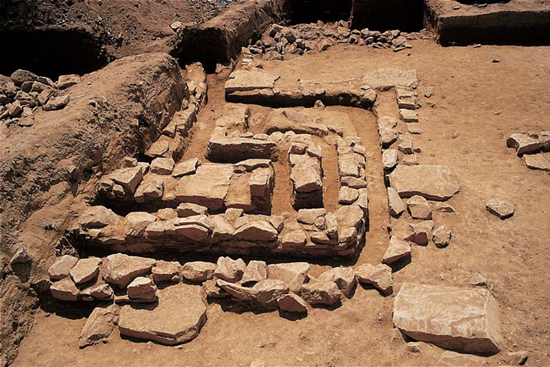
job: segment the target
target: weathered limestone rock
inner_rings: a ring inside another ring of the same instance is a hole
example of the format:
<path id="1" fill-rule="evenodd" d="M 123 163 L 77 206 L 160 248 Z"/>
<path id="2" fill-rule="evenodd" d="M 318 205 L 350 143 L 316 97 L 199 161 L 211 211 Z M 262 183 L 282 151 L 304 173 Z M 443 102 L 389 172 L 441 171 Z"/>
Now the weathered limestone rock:
<path id="1" fill-rule="evenodd" d="M 164 194 L 164 181 L 162 177 L 157 175 L 146 175 L 144 179 L 137 189 L 134 195 L 135 202 L 142 203 L 149 199 L 161 199 Z"/>
<path id="2" fill-rule="evenodd" d="M 315 220 L 320 217 L 325 215 L 327 211 L 323 208 L 317 208 L 315 209 L 300 209 L 298 212 L 297 218 L 298 222 L 306 224 L 314 224 Z"/>
<path id="3" fill-rule="evenodd" d="M 253 197 L 270 197 L 270 188 L 272 184 L 273 178 L 273 168 L 260 168 L 254 170 L 251 174 L 249 179 L 250 193 Z"/>
<path id="4" fill-rule="evenodd" d="M 290 290 L 295 293 L 299 291 L 307 278 L 307 274 L 309 270 L 310 264 L 303 262 L 296 262 L 292 263 L 288 263 L 272 264 L 268 265 L 268 279 L 280 280 L 284 282 L 289 285 Z"/>
<path id="5" fill-rule="evenodd" d="M 53 281 L 60 280 L 68 276 L 69 276 L 69 272 L 72 267 L 78 262 L 78 258 L 68 255 L 63 255 L 57 259 L 54 263 L 48 270 L 49 278 Z"/>
<path id="6" fill-rule="evenodd" d="M 284 295 L 279 298 L 278 303 L 279 307 L 282 311 L 300 313 L 306 313 L 308 306 L 306 302 L 302 298 L 297 295 L 293 293 L 289 293 Z"/>
<path id="7" fill-rule="evenodd" d="M 341 179 L 341 184 L 350 188 L 355 189 L 367 188 L 368 184 L 365 180 L 353 177 L 346 176 Z"/>
<path id="8" fill-rule="evenodd" d="M 98 276 L 99 272 L 99 266 L 102 261 L 100 258 L 94 257 L 88 257 L 90 258 L 80 259 L 70 270 L 70 274 L 74 282 L 78 285 L 85 283 L 94 279 Z"/>
<path id="9" fill-rule="evenodd" d="M 242 277 L 246 269 L 246 265 L 242 259 L 234 260 L 228 257 L 220 257 L 217 262 L 217 266 L 214 273 L 216 277 L 233 283 L 239 281 Z"/>
<path id="10" fill-rule="evenodd" d="M 410 243 L 402 239 L 392 236 L 390 240 L 389 245 L 383 257 L 382 263 L 390 265 L 401 259 L 411 256 L 411 247 Z"/>
<path id="11" fill-rule="evenodd" d="M 65 89 L 77 84 L 80 83 L 80 76 L 76 74 L 70 74 L 66 75 L 61 75 L 58 77 L 58 81 L 56 83 L 57 88 L 61 89 Z"/>
<path id="12" fill-rule="evenodd" d="M 409 223 L 409 225 L 412 230 L 412 232 L 406 239 L 411 241 L 419 245 L 426 245 L 431 237 L 431 233 L 433 229 L 433 221 L 425 220 L 425 221 L 413 223 Z"/>
<path id="13" fill-rule="evenodd" d="M 235 164 L 235 169 L 240 170 L 242 169 L 246 171 L 253 171 L 257 168 L 267 168 L 272 167 L 272 164 L 271 160 L 267 159 L 249 159 L 236 163 Z"/>
<path id="14" fill-rule="evenodd" d="M 349 176 L 354 177 L 360 177 L 360 169 L 359 164 L 351 154 L 343 155 L 345 156 L 340 155 L 338 159 L 338 164 L 340 178 L 341 177 Z"/>
<path id="15" fill-rule="evenodd" d="M 169 151 L 171 139 L 166 136 L 162 135 L 159 139 L 152 144 L 146 152 L 146 156 L 153 158 L 166 156 Z"/>
<path id="16" fill-rule="evenodd" d="M 179 204 L 176 210 L 177 210 L 178 217 L 182 218 L 194 216 L 199 215 L 206 215 L 208 214 L 208 210 L 209 209 L 204 206 L 199 205 L 190 203 L 183 203 Z"/>
<path id="17" fill-rule="evenodd" d="M 155 265 L 152 269 L 152 275 L 153 279 L 156 284 L 164 282 L 178 282 L 181 278 L 180 274 L 180 270 L 181 266 L 179 262 L 175 261 L 170 262 L 161 260 L 157 260 Z"/>
<path id="18" fill-rule="evenodd" d="M 486 289 L 465 289 L 405 283 L 394 300 L 393 324 L 404 333 L 414 339 L 435 344 L 441 347 L 469 353 L 496 353 L 500 350 L 499 345 L 501 340 L 498 304 Z"/>
<path id="19" fill-rule="evenodd" d="M 153 215 L 146 212 L 131 212 L 126 216 L 124 224 L 125 235 L 128 237 L 140 237 L 144 235 L 145 231 L 149 225 L 157 220 L 157 217 Z"/>
<path id="20" fill-rule="evenodd" d="M 300 291 L 300 296 L 307 302 L 312 305 L 316 304 L 330 306 L 334 305 L 340 301 L 343 297 L 342 293 L 334 281 L 314 281 L 303 285 Z"/>
<path id="21" fill-rule="evenodd" d="M 206 281 L 203 284 L 203 288 L 207 297 L 220 299 L 221 298 L 226 298 L 231 296 L 222 288 L 217 284 L 217 279 L 211 279 Z"/>
<path id="22" fill-rule="evenodd" d="M 137 300 L 141 302 L 152 302 L 156 301 L 156 297 L 157 287 L 151 279 L 143 277 L 138 277 L 129 284 L 127 288 L 128 296 L 131 300 Z"/>
<path id="23" fill-rule="evenodd" d="M 264 261 L 260 261 L 252 260 L 248 264 L 241 280 L 241 284 L 244 286 L 250 286 L 255 284 L 263 280 L 267 279 L 267 265 Z"/>
<path id="24" fill-rule="evenodd" d="M 13 82 L 15 85 L 20 87 L 24 83 L 28 81 L 32 82 L 38 80 L 38 76 L 35 74 L 29 71 L 22 69 L 18 69 L 12 73 L 10 77 Z"/>
<path id="25" fill-rule="evenodd" d="M 199 261 L 194 261 L 185 263 L 182 268 L 181 273 L 184 278 L 190 281 L 197 282 L 202 282 L 213 278 L 217 265 L 209 262 Z"/>
<path id="26" fill-rule="evenodd" d="M 315 191 L 322 190 L 322 180 L 321 175 L 319 170 L 316 166 L 306 163 L 299 163 L 294 166 L 291 171 L 291 179 L 294 185 L 294 189 L 299 193 L 307 193 Z"/>
<path id="27" fill-rule="evenodd" d="M 393 281 L 392 278 L 392 269 L 387 265 L 383 264 L 375 265 L 369 264 L 365 264 L 355 269 L 355 272 L 357 279 L 360 283 L 372 285 L 379 290 L 384 294 L 391 293 Z"/>
<path id="28" fill-rule="evenodd" d="M 251 241 L 273 241 L 277 239 L 278 233 L 276 229 L 267 221 L 260 220 L 258 221 L 251 221 L 237 228 L 234 233 L 234 238 L 238 240 Z"/>
<path id="29" fill-rule="evenodd" d="M 399 195 L 393 188 L 389 187 L 388 186 L 387 193 L 388 193 L 389 213 L 394 217 L 399 217 L 405 210 L 405 206 L 401 199 Z"/>
<path id="30" fill-rule="evenodd" d="M 383 151 L 382 156 L 382 160 L 383 168 L 386 170 L 390 170 L 396 167 L 398 163 L 398 157 L 397 150 L 395 149 L 388 149 Z"/>
<path id="31" fill-rule="evenodd" d="M 261 305 L 265 307 L 273 307 L 277 305 L 278 299 L 284 295 L 289 293 L 289 286 L 284 282 L 279 280 L 269 279 L 261 280 L 252 287 L 253 299 Z"/>
<path id="32" fill-rule="evenodd" d="M 153 308 L 149 305 L 132 304 L 121 307 L 118 325 L 122 335 L 139 339 L 150 340 L 169 345 L 173 345 L 193 340 L 198 334 L 200 329 L 206 320 L 206 307 L 200 293 L 200 287 L 180 283 L 158 291 L 158 305 Z"/>
<path id="33" fill-rule="evenodd" d="M 501 219 L 506 219 L 514 215 L 515 209 L 514 204 L 508 201 L 497 199 L 492 199 L 486 202 L 486 210 L 495 215 Z"/>
<path id="34" fill-rule="evenodd" d="M 171 175 L 175 164 L 173 159 L 171 158 L 155 158 L 151 163 L 150 168 L 151 172 L 156 174 L 163 175 Z"/>
<path id="35" fill-rule="evenodd" d="M 414 154 L 415 151 L 412 136 L 409 134 L 402 134 L 399 136 L 398 149 L 398 150 L 404 153 L 405 155 L 409 155 Z"/>
<path id="36" fill-rule="evenodd" d="M 119 216 L 110 209 L 103 206 L 89 206 L 84 209 L 80 214 L 77 220 L 79 225 L 83 228 L 87 229 L 98 228 L 102 228 L 108 226 L 106 225 L 114 224 L 121 220 L 121 217 Z"/>
<path id="37" fill-rule="evenodd" d="M 49 99 L 47 103 L 42 107 L 46 111 L 50 111 L 62 109 L 70 102 L 70 96 L 71 95 L 67 94 L 66 95 L 56 96 L 52 98 Z"/>
<path id="38" fill-rule="evenodd" d="M 439 248 L 443 248 L 448 246 L 450 242 L 452 235 L 452 231 L 443 225 L 439 227 L 433 232 L 433 234 L 432 239 L 435 245 Z"/>
<path id="39" fill-rule="evenodd" d="M 523 156 L 524 161 L 527 167 L 531 169 L 540 170 L 547 171 L 545 172 L 550 172 L 550 153 L 538 153 L 536 154 L 527 154 Z"/>
<path id="40" fill-rule="evenodd" d="M 266 72 L 256 71 L 237 70 L 231 74 L 225 85 L 225 89 L 226 93 L 229 93 L 237 91 L 248 91 L 258 89 L 273 89 L 275 85 L 275 82 L 280 76 L 270 74 Z"/>
<path id="41" fill-rule="evenodd" d="M 107 339 L 111 334 L 115 327 L 117 315 L 117 309 L 115 305 L 109 305 L 107 306 L 100 306 L 96 307 L 89 317 L 82 329 L 79 339 L 79 347 L 82 348 L 107 341 Z"/>
<path id="42" fill-rule="evenodd" d="M 410 197 L 414 195 L 420 195 L 427 199 L 443 201 L 449 199 L 461 190 L 455 175 L 448 167 L 444 166 L 419 165 L 413 166 L 405 166 L 399 165 L 389 176 L 391 186 L 398 192 L 401 197 Z"/>
<path id="43" fill-rule="evenodd" d="M 387 90 L 396 87 L 400 87 L 415 88 L 417 84 L 416 70 L 404 70 L 387 68 L 385 69 L 379 69 L 373 72 L 365 74 L 361 79 L 362 85 L 371 87 L 371 88 L 379 90 Z"/>
<path id="44" fill-rule="evenodd" d="M 64 278 L 51 284 L 50 290 L 53 297 L 59 300 L 66 301 L 77 301 L 80 293 L 70 276 Z"/>
<path id="45" fill-rule="evenodd" d="M 350 188 L 346 186 L 344 186 L 340 188 L 338 200 L 339 204 L 343 204 L 346 205 L 351 204 L 355 202 L 359 196 L 359 194 L 357 190 Z"/>
<path id="46" fill-rule="evenodd" d="M 400 109 L 400 117 L 404 122 L 409 123 L 414 123 L 419 121 L 418 114 L 416 111 L 409 109 Z"/>
<path id="47" fill-rule="evenodd" d="M 355 284 L 355 274 L 352 268 L 344 267 L 337 267 L 324 272 L 316 280 L 323 281 L 332 281 L 336 283 L 343 295 L 348 296 L 352 290 Z"/>
<path id="48" fill-rule="evenodd" d="M 123 254 L 114 254 L 104 258 L 104 266 L 102 274 L 105 280 L 122 288 L 126 287 L 132 280 L 141 275 L 149 274 L 156 260 L 134 256 L 131 256 Z"/>
<path id="49" fill-rule="evenodd" d="M 255 293 L 252 288 L 242 286 L 242 285 L 229 282 L 220 279 L 217 280 L 217 285 L 230 295 L 235 298 L 242 301 L 251 301 L 254 299 Z"/>
<path id="50" fill-rule="evenodd" d="M 197 215 L 188 217 L 176 219 L 175 224 L 175 232 L 180 235 L 197 242 L 201 242 L 208 238 L 213 230 L 214 225 L 208 216 L 202 215 Z"/>
<path id="51" fill-rule="evenodd" d="M 415 195 L 407 200 L 407 207 L 410 214 L 412 218 L 417 219 L 427 220 L 432 219 L 432 212 L 428 201 L 422 196 Z"/>
<path id="52" fill-rule="evenodd" d="M 230 162 L 238 162 L 249 159 L 268 159 L 275 158 L 277 151 L 277 144 L 271 141 L 248 138 L 241 138 L 213 137 L 208 144 L 208 158 L 213 161 Z"/>
<path id="53" fill-rule="evenodd" d="M 193 174 L 195 173 L 200 162 L 197 158 L 194 158 L 176 163 L 174 168 L 171 175 L 177 178 L 187 175 Z"/>
<path id="54" fill-rule="evenodd" d="M 339 228 L 357 228 L 362 222 L 364 218 L 364 213 L 362 209 L 358 206 L 352 205 L 354 206 L 343 206 L 338 209 L 335 213 L 337 221 Z"/>
<path id="55" fill-rule="evenodd" d="M 109 175 L 110 179 L 117 184 L 123 186 L 126 190 L 132 194 L 134 194 L 137 187 L 143 179 L 143 169 L 140 165 L 136 167 L 132 167 L 122 168 L 115 171 Z"/>
<path id="56" fill-rule="evenodd" d="M 521 156 L 526 153 L 530 153 L 537 152 L 541 149 L 542 145 L 540 138 L 537 134 L 523 133 L 517 133 L 509 136 L 506 143 L 507 147 L 516 149 L 517 156 Z"/>
<path id="57" fill-rule="evenodd" d="M 212 234 L 212 238 L 222 240 L 227 240 L 231 239 L 235 230 L 233 226 L 225 217 L 226 216 L 219 214 L 221 215 L 215 215 L 208 217 L 212 222 L 214 226 L 213 232 Z"/>
<path id="58" fill-rule="evenodd" d="M 103 301 L 109 301 L 113 299 L 114 293 L 113 289 L 107 284 L 99 282 L 92 286 L 82 291 L 81 294 L 83 298 L 86 297 Z"/>
<path id="59" fill-rule="evenodd" d="M 284 247 L 297 247 L 304 246 L 307 240 L 307 237 L 304 231 L 297 229 L 298 230 L 293 230 L 288 232 L 282 237 L 281 241 L 281 245 Z"/>
<path id="60" fill-rule="evenodd" d="M 184 176 L 180 181 L 176 189 L 176 199 L 181 202 L 193 203 L 207 207 L 212 210 L 217 210 L 221 209 L 230 186 L 230 181 L 233 174 L 233 169 L 232 165 L 218 164 L 204 164 L 198 167 L 195 174 Z"/>

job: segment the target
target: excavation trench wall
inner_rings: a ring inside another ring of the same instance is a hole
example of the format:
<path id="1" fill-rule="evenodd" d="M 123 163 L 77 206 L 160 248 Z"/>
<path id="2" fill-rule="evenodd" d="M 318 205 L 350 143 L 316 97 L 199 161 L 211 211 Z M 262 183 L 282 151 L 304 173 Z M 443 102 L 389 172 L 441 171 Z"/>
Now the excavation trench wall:
<path id="1" fill-rule="evenodd" d="M 6 363 L 15 359 L 18 343 L 28 331 L 32 322 L 32 310 L 36 302 L 35 292 L 40 292 L 47 269 L 52 262 L 56 250 L 62 254 L 65 250 L 61 240 L 72 217 L 71 207 L 93 200 L 94 186 L 101 174 L 119 166 L 123 157 L 143 154 L 143 150 L 159 137 L 162 129 L 181 106 L 182 100 L 190 96 L 176 60 L 167 54 L 155 53 L 128 57 L 115 61 L 102 70 L 83 76 L 81 82 L 68 89 L 72 101 L 63 109 L 56 111 L 38 111 L 33 114 L 32 126 L 23 128 L 16 127 L 0 140 L 0 233 L 2 240 L 0 251 L 0 268 L 1 272 L 0 301 L 4 302 L 0 308 L 1 331 L 0 339 Z M 14 252 L 23 246 L 32 258 L 32 266 L 17 270 L 10 267 L 9 261 Z"/>
<path id="2" fill-rule="evenodd" d="M 217 63 L 226 63 L 238 56 L 242 47 L 259 38 L 263 32 L 270 24 L 280 22 L 285 18 L 290 6 L 288 0 L 258 0 L 245 2 L 231 7 L 220 15 L 198 26 L 185 26 L 178 32 L 178 36 L 171 54 L 178 59 L 182 65 L 195 61 L 201 61 L 207 70 L 213 71 Z"/>

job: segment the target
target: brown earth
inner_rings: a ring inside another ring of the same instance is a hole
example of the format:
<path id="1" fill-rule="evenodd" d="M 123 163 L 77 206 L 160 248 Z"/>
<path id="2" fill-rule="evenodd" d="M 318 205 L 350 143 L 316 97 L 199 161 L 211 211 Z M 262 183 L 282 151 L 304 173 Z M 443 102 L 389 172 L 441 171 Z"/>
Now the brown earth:
<path id="1" fill-rule="evenodd" d="M 508 351 L 525 350 L 529 352 L 528 365 L 549 365 L 550 284 L 547 269 L 550 259 L 546 241 L 550 233 L 550 197 L 546 189 L 550 183 L 550 175 L 528 169 L 505 143 L 506 137 L 513 132 L 549 130 L 550 98 L 547 91 L 550 80 L 550 47 L 485 46 L 480 48 L 443 48 L 431 41 L 412 41 L 413 49 L 398 53 L 361 47 L 338 45 L 323 53 L 308 55 L 281 62 L 262 62 L 264 70 L 292 80 L 348 79 L 382 67 L 415 68 L 419 77 L 420 119 L 423 134 L 414 136 L 415 144 L 423 150 L 418 156 L 420 164 L 447 164 L 458 176 L 463 190 L 449 202 L 455 209 L 455 213 L 434 212 L 435 225 L 444 224 L 453 230 L 453 240 L 447 249 L 413 246 L 412 263 L 394 273 L 394 295 L 405 282 L 470 287 L 472 283 L 484 279 L 500 305 L 504 340 L 501 353 L 485 359 L 481 358 L 479 364 L 500 365 L 509 363 Z M 22 341 L 19 356 L 12 366 L 92 366 L 136 364 L 145 366 L 176 365 L 211 366 L 248 365 L 257 360 L 264 361 L 266 366 L 277 365 L 435 365 L 443 350 L 423 343 L 418 354 L 410 351 L 403 340 L 392 332 L 392 296 L 382 298 L 376 290 L 359 287 L 353 296 L 334 311 L 315 307 L 306 318 L 294 320 L 283 318 L 277 312 L 257 313 L 224 308 L 217 303 L 209 304 L 206 324 L 196 339 L 177 348 L 147 343 L 137 343 L 112 335 L 109 343 L 79 350 L 78 337 L 88 311 L 67 313 L 58 308 L 52 314 L 42 310 L 37 313 L 32 332 Z M 349 114 L 356 131 L 364 140 L 367 150 L 370 205 L 370 230 L 367 235 L 367 243 L 355 265 L 379 262 L 388 243 L 388 215 L 375 120 L 369 112 L 341 107 L 328 107 Z M 209 102 L 200 115 L 195 129 L 204 129 L 185 154 L 204 154 L 206 137 L 223 108 L 223 76 L 210 76 Z M 516 204 L 516 214 L 504 222 L 485 211 L 485 202 L 492 198 L 506 199 Z M 436 103 L 436 108 L 427 107 L 424 93 L 435 93 L 429 100 Z M 317 265 L 310 271 L 314 277 L 328 267 Z M 379 97 L 384 100 L 392 97 L 389 92 Z M 253 113 L 268 109 L 253 107 Z"/>

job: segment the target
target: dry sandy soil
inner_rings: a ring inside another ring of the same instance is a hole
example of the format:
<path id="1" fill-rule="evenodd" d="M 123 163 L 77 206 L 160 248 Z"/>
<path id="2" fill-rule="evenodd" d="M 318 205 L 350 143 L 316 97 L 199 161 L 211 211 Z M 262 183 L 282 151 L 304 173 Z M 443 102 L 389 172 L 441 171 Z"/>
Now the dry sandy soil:
<path id="1" fill-rule="evenodd" d="M 501 308 L 503 341 L 501 353 L 481 360 L 484 365 L 500 365 L 509 363 L 508 351 L 525 350 L 529 352 L 528 366 L 550 365 L 550 286 L 548 240 L 550 233 L 550 175 L 529 169 L 505 144 L 506 137 L 513 132 L 549 130 L 550 47 L 523 47 L 497 46 L 443 48 L 431 41 L 412 41 L 413 49 L 396 53 L 391 51 L 340 45 L 322 53 L 298 57 L 288 61 L 263 63 L 265 70 L 293 79 L 342 79 L 358 76 L 381 67 L 414 68 L 418 73 L 422 135 L 415 135 L 415 143 L 423 150 L 418 156 L 420 164 L 440 164 L 449 166 L 459 177 L 462 191 L 449 202 L 455 209 L 455 213 L 435 212 L 435 223 L 448 225 L 453 231 L 453 240 L 447 249 L 414 246 L 411 263 L 394 274 L 394 295 L 407 282 L 468 287 L 482 279 L 486 280 Z M 336 365 L 434 365 L 444 350 L 426 344 L 421 346 L 421 352 L 413 353 L 406 348 L 406 343 L 392 331 L 392 296 L 382 298 L 376 290 L 358 286 L 353 297 L 334 310 L 314 308 L 306 318 L 291 320 L 281 317 L 277 312 L 265 313 L 241 312 L 214 303 L 209 305 L 206 324 L 196 339 L 179 347 L 171 347 L 122 339 L 117 333 L 105 344 L 78 350 L 78 336 L 90 310 L 68 316 L 59 310 L 54 313 L 38 312 L 32 332 L 21 344 L 19 356 L 12 366 L 103 366 L 107 365 L 160 366 L 172 365 L 215 366 L 248 366 L 254 361 L 264 361 L 266 366 L 287 365 L 329 366 Z M 349 113 L 355 128 L 367 146 L 370 207 L 370 226 L 365 247 L 355 265 L 379 262 L 388 244 L 388 214 L 375 119 L 369 112 L 341 107 L 328 107 Z M 226 74 L 210 77 L 209 102 L 199 116 L 195 141 L 185 155 L 205 155 L 205 142 L 215 120 L 223 111 L 223 85 Z M 485 211 L 485 202 L 492 198 L 506 199 L 516 204 L 516 214 L 511 218 L 503 221 Z M 427 107 L 424 93 L 432 92 L 436 108 Z M 312 268 L 313 277 L 326 269 L 327 265 L 319 265 Z M 254 113 L 263 110 L 254 106 Z"/>

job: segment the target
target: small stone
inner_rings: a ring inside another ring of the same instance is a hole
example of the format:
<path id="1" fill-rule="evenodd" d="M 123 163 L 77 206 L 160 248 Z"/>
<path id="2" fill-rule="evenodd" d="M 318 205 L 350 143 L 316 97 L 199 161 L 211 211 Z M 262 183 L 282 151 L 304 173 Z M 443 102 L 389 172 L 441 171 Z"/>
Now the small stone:
<path id="1" fill-rule="evenodd" d="M 56 84 L 57 88 L 61 89 L 65 89 L 77 84 L 80 83 L 80 76 L 76 74 L 70 74 L 66 75 L 60 75 Z"/>
<path id="2" fill-rule="evenodd" d="M 166 261 L 160 260 L 155 263 L 155 265 L 152 269 L 152 275 L 153 279 L 156 284 L 164 282 L 178 282 L 180 279 L 180 269 L 181 265 L 175 261 L 170 262 Z"/>
<path id="3" fill-rule="evenodd" d="M 44 111 L 49 111 L 63 109 L 70 101 L 70 96 L 71 95 L 67 94 L 62 96 L 57 96 L 49 99 L 49 101 L 43 107 Z"/>
<path id="4" fill-rule="evenodd" d="M 397 166 L 398 162 L 398 153 L 396 149 L 388 149 L 383 151 L 382 156 L 382 163 L 385 170 L 390 170 Z"/>
<path id="5" fill-rule="evenodd" d="M 48 269 L 48 273 L 51 281 L 55 281 L 60 280 L 68 276 L 69 276 L 69 272 L 72 267 L 78 262 L 78 258 L 68 255 L 63 255 L 56 260 L 52 266 Z"/>
<path id="6" fill-rule="evenodd" d="M 438 211 L 446 213 L 454 213 L 455 211 L 454 207 L 451 206 L 451 205 L 444 203 L 437 203 L 435 208 Z"/>
<path id="7" fill-rule="evenodd" d="M 105 258 L 103 262 L 104 266 L 102 271 L 102 275 L 107 282 L 114 284 L 122 288 L 126 287 L 132 280 L 141 275 L 149 274 L 156 260 L 134 256 L 131 256 L 123 254 L 113 254 Z"/>
<path id="8" fill-rule="evenodd" d="M 172 172 L 172 176 L 175 177 L 181 177 L 187 175 L 193 174 L 196 172 L 198 165 L 199 167 L 200 161 L 196 158 L 195 158 L 183 161 L 176 164 Z"/>
<path id="9" fill-rule="evenodd" d="M 265 307 L 272 308 L 278 304 L 278 299 L 284 295 L 289 293 L 289 289 L 288 285 L 284 282 L 279 280 L 269 279 L 261 280 L 252 287 L 253 299 L 261 305 Z"/>
<path id="10" fill-rule="evenodd" d="M 303 246 L 306 244 L 307 238 L 305 234 L 302 230 L 295 230 L 288 232 L 282 237 L 281 242 L 281 246 L 286 247 L 298 247 Z"/>
<path id="11" fill-rule="evenodd" d="M 383 294 L 387 294 L 391 293 L 393 281 L 392 278 L 392 269 L 387 265 L 383 264 L 375 265 L 369 264 L 365 264 L 355 269 L 355 272 L 357 279 L 360 283 L 372 285 L 377 289 L 381 291 Z"/>
<path id="12" fill-rule="evenodd" d="M 400 117 L 404 122 L 409 123 L 415 123 L 419 121 L 418 114 L 416 111 L 408 109 L 400 109 Z"/>
<path id="13" fill-rule="evenodd" d="M 406 258 L 411 256 L 411 247 L 410 243 L 402 239 L 392 236 L 390 240 L 389 245 L 383 257 L 382 263 L 390 265 L 401 259 Z"/>
<path id="14" fill-rule="evenodd" d="M 154 302 L 157 298 L 156 293 L 158 289 L 151 279 L 143 277 L 136 277 L 128 286 L 128 298 L 141 301 Z"/>
<path id="15" fill-rule="evenodd" d="M 332 281 L 336 283 L 343 295 L 348 296 L 352 290 L 355 284 L 355 274 L 352 268 L 345 267 L 337 267 L 324 272 L 318 277 L 318 281 Z"/>
<path id="16" fill-rule="evenodd" d="M 155 173 L 161 175 L 171 175 L 174 167 L 174 162 L 172 158 L 155 158 L 152 162 L 150 168 L 152 173 Z"/>
<path id="17" fill-rule="evenodd" d="M 51 293 L 53 297 L 59 300 L 66 301 L 77 301 L 80 293 L 78 289 L 71 278 L 72 277 L 65 277 L 63 279 L 53 283 L 50 288 Z"/>
<path id="18" fill-rule="evenodd" d="M 446 227 L 442 225 L 442 226 L 438 227 L 433 233 L 432 239 L 435 245 L 439 248 L 443 248 L 448 246 L 450 242 L 452 235 L 452 234 L 451 230 Z"/>
<path id="19" fill-rule="evenodd" d="M 414 195 L 409 199 L 407 200 L 407 204 L 408 210 L 410 214 L 413 219 L 418 219 L 427 220 L 432 218 L 432 214 L 430 206 L 427 200 L 423 197 L 418 195 Z"/>
<path id="20" fill-rule="evenodd" d="M 300 291 L 300 295 L 304 300 L 310 304 L 315 305 L 322 305 L 331 306 L 336 304 L 341 301 L 343 297 L 342 293 L 334 281 L 314 281 L 303 285 Z"/>
<path id="21" fill-rule="evenodd" d="M 226 298 L 231 296 L 224 290 L 224 289 L 219 286 L 218 287 L 217 280 L 215 279 L 211 279 L 206 281 L 203 283 L 203 288 L 207 297 L 215 298 L 219 299 L 220 298 Z"/>
<path id="22" fill-rule="evenodd" d="M 515 211 L 514 204 L 508 201 L 497 199 L 492 199 L 486 202 L 486 210 L 503 220 L 512 216 Z"/>
<path id="23" fill-rule="evenodd" d="M 507 355 L 507 360 L 509 361 L 510 365 L 525 365 L 529 357 L 529 353 L 526 351 L 519 351 L 515 352 L 509 352 Z"/>
<path id="24" fill-rule="evenodd" d="M 413 229 L 411 233 L 406 239 L 411 241 L 419 245 L 427 245 L 428 241 L 431 237 L 431 232 L 433 228 L 433 221 L 427 220 L 422 221 L 414 223 L 409 223 L 410 228 Z"/>
<path id="25" fill-rule="evenodd" d="M 393 188 L 389 187 L 388 187 L 387 191 L 388 195 L 389 211 L 390 215 L 394 216 L 395 217 L 399 217 L 405 210 L 405 206 L 399 195 Z"/>
<path id="26" fill-rule="evenodd" d="M 212 279 L 216 270 L 217 265 L 213 263 L 201 261 L 194 261 L 192 262 L 188 262 L 183 265 L 181 272 L 182 276 L 187 280 L 194 282 L 203 282 Z"/>
<path id="27" fill-rule="evenodd" d="M 358 191 L 349 187 L 345 186 L 344 186 L 340 188 L 338 200 L 339 204 L 349 205 L 356 201 L 359 196 L 359 195 Z"/>
<path id="28" fill-rule="evenodd" d="M 267 279 L 267 265 L 264 261 L 260 261 L 252 260 L 248 264 L 241 280 L 241 284 L 244 286 L 251 286 L 263 280 Z"/>
<path id="29" fill-rule="evenodd" d="M 98 276 L 99 272 L 99 266 L 102 261 L 100 258 L 94 257 L 89 258 L 81 259 L 70 269 L 70 274 L 74 282 L 78 285 L 85 283 L 94 279 Z"/>
<path id="30" fill-rule="evenodd" d="M 246 269 L 246 265 L 242 259 L 233 260 L 229 257 L 220 257 L 217 262 L 217 266 L 215 270 L 214 275 L 219 278 L 232 283 L 239 281 L 242 277 Z"/>
<path id="31" fill-rule="evenodd" d="M 279 298 L 278 303 L 279 307 L 282 311 L 300 313 L 307 313 L 307 304 L 302 298 L 295 294 L 291 293 L 286 294 Z"/>

